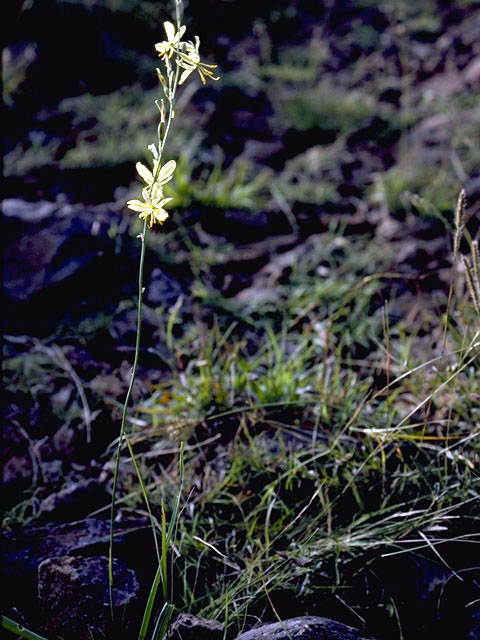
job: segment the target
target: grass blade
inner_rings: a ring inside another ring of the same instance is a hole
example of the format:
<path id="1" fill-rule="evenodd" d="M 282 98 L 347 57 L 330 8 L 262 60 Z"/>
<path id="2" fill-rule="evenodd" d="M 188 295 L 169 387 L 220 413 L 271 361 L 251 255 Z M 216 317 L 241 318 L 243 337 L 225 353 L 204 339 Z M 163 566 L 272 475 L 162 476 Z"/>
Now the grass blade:
<path id="1" fill-rule="evenodd" d="M 173 610 L 173 605 L 166 602 L 168 590 L 167 579 L 167 559 L 168 547 L 173 534 L 178 516 L 181 498 L 183 492 L 184 480 L 184 443 L 182 442 L 180 448 L 179 462 L 180 484 L 176 497 L 169 526 L 167 531 L 165 515 L 165 511 L 162 507 L 162 526 L 161 557 L 152 585 L 145 609 L 140 630 L 138 636 L 138 640 L 145 640 L 151 620 L 154 604 L 160 582 L 162 582 L 162 589 L 165 601 L 156 624 L 153 638 L 159 638 L 163 636 L 157 634 L 164 633 Z"/>
<path id="2" fill-rule="evenodd" d="M 167 540 L 167 544 L 169 544 L 173 534 L 174 529 L 176 525 L 180 506 L 181 497 L 183 492 L 184 482 L 184 444 L 182 441 L 180 446 L 179 463 L 180 485 L 175 501 L 167 534 L 166 538 Z"/>
<path id="3" fill-rule="evenodd" d="M 160 613 L 155 626 L 152 636 L 152 640 L 162 640 L 164 637 L 172 614 L 174 610 L 174 606 L 168 603 L 165 603 Z"/>
<path id="4" fill-rule="evenodd" d="M 27 629 L 20 624 L 11 619 L 7 617 L 2 615 L 2 628 L 14 633 L 22 638 L 26 638 L 28 640 L 48 640 L 43 636 L 41 636 Z"/>
<path id="5" fill-rule="evenodd" d="M 152 615 L 153 607 L 158 589 L 159 584 L 162 576 L 162 568 L 161 564 L 159 564 L 155 575 L 145 609 L 140 630 L 138 636 L 138 640 L 145 640 Z M 169 603 L 165 603 L 164 608 L 167 604 Z"/>

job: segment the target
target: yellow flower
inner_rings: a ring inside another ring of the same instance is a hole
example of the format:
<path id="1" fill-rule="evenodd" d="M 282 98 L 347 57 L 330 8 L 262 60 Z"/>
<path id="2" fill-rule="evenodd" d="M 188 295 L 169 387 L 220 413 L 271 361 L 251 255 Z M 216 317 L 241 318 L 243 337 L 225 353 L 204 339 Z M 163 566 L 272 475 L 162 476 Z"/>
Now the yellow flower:
<path id="1" fill-rule="evenodd" d="M 175 161 L 171 160 L 159 169 L 159 161 L 154 159 L 153 170 L 153 174 L 143 163 L 137 162 L 136 168 L 139 175 L 147 185 L 142 191 L 144 201 L 136 200 L 129 200 L 126 205 L 134 211 L 138 212 L 141 219 L 149 219 L 148 223 L 151 228 L 155 222 L 163 223 L 168 216 L 168 212 L 164 209 L 164 205 L 173 198 L 164 198 L 162 185 L 171 180 L 176 167 Z"/>
<path id="2" fill-rule="evenodd" d="M 136 168 L 139 175 L 148 186 L 152 188 L 155 185 L 162 185 L 171 180 L 176 167 L 176 161 L 171 160 L 158 170 L 159 164 L 158 160 L 154 160 L 153 167 L 153 173 L 144 165 L 138 161 L 136 164 Z"/>
<path id="3" fill-rule="evenodd" d="M 217 65 L 211 65 L 201 62 L 199 52 L 200 41 L 198 36 L 195 36 L 195 45 L 191 42 L 187 42 L 183 43 L 183 51 L 178 51 L 178 56 L 177 61 L 178 65 L 184 69 L 180 77 L 179 84 L 181 86 L 194 70 L 198 71 L 202 84 L 206 84 L 207 77 L 208 77 L 216 81 L 220 78 L 214 76 L 212 70 L 213 69 L 217 68 Z"/>
<path id="4" fill-rule="evenodd" d="M 164 59 L 169 59 L 178 48 L 179 47 L 181 38 L 186 30 L 186 26 L 181 26 L 177 33 L 173 24 L 169 22 L 165 22 L 164 27 L 167 37 L 167 41 L 165 41 L 155 44 L 155 48 L 159 55 Z"/>
<path id="5" fill-rule="evenodd" d="M 132 210 L 139 213 L 139 219 L 146 219 L 150 218 L 148 222 L 149 227 L 152 227 L 155 222 L 162 224 L 168 217 L 168 213 L 164 208 L 165 204 L 172 200 L 172 198 L 162 198 L 164 199 L 154 198 L 151 199 L 147 198 L 145 202 L 141 202 L 140 200 L 129 200 L 126 205 Z M 146 196 L 145 189 L 142 195 Z"/>

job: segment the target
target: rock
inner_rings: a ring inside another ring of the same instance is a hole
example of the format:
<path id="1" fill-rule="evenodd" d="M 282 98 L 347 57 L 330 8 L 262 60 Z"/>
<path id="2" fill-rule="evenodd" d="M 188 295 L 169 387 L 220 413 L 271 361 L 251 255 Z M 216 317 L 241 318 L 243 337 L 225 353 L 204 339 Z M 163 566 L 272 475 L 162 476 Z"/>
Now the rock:
<path id="1" fill-rule="evenodd" d="M 32 203 L 16 198 L 4 199 L 4 303 L 5 333 L 14 334 L 22 333 L 37 336 L 56 330 L 59 322 L 67 317 L 71 321 L 80 320 L 87 314 L 106 309 L 109 304 L 114 304 L 136 293 L 137 283 L 132 274 L 138 273 L 139 241 L 131 237 L 127 231 L 128 224 L 122 214 L 122 207 L 113 203 L 97 206 L 43 201 Z M 176 277 L 177 272 L 181 276 L 186 267 L 171 267 L 167 272 L 158 267 L 158 262 L 147 260 L 144 281 L 146 286 L 148 303 L 153 305 L 174 304 L 183 289 Z M 150 286 L 150 273 L 155 263 L 155 267 Z M 175 276 L 170 273 L 175 269 Z"/>
<path id="2" fill-rule="evenodd" d="M 36 573 L 38 565 L 48 557 L 68 555 L 92 555 L 93 548 L 101 550 L 103 556 L 108 548 L 108 540 L 110 528 L 110 521 L 97 518 L 90 518 L 83 520 L 60 525 L 50 524 L 38 527 L 24 527 L 16 531 L 7 531 L 3 533 L 3 564 L 7 577 L 15 573 L 32 571 Z M 125 542 L 126 538 L 137 532 L 145 531 L 150 539 L 148 520 L 134 517 L 126 517 L 115 523 L 116 539 L 116 553 Z"/>
<path id="3" fill-rule="evenodd" d="M 18 499 L 19 493 L 29 487 L 33 479 L 33 466 L 30 454 L 12 456 L 2 465 L 2 477 L 4 496 L 4 500 L 8 498 L 6 501 L 9 505 L 12 500 Z"/>
<path id="4" fill-rule="evenodd" d="M 116 255 L 115 240 L 109 232 L 113 224 L 119 226 L 120 212 L 101 207 L 90 207 L 41 201 L 36 203 L 26 202 L 20 199 L 5 199 L 3 205 L 5 221 L 4 281 L 6 332 L 37 335 L 43 331 L 52 329 L 65 314 L 86 305 L 90 308 L 104 308 L 107 302 L 118 298 L 121 293 L 132 288 L 130 273 L 122 280 L 121 273 L 127 274 L 126 263 L 132 260 L 124 250 L 122 255 Z"/>
<path id="5" fill-rule="evenodd" d="M 52 440 L 53 447 L 56 452 L 64 457 L 72 457 L 77 449 L 77 447 L 85 442 L 85 435 L 79 431 L 78 427 L 65 423 L 54 433 Z"/>
<path id="6" fill-rule="evenodd" d="M 42 201 L 37 203 L 24 201 L 19 199 L 6 199 L 4 202 L 4 214 L 6 219 L 15 219 L 26 225 L 38 223 L 50 217 L 59 206 L 53 202 Z"/>
<path id="7" fill-rule="evenodd" d="M 26 432 L 18 423 L 21 416 L 19 407 L 12 403 L 6 408 L 2 433 L 3 452 L 2 477 L 2 495 L 5 508 L 18 502 L 20 494 L 35 481 L 32 447 Z"/>
<path id="8" fill-rule="evenodd" d="M 474 615 L 475 619 L 476 619 L 476 623 L 475 627 L 471 630 L 466 640 L 480 640 L 480 610 L 475 613 Z"/>
<path id="9" fill-rule="evenodd" d="M 108 557 L 84 557 L 62 556 L 44 560 L 38 567 L 38 600 L 45 618 L 44 629 L 48 632 L 53 632 L 80 640 L 89 640 L 99 634 L 105 633 L 111 626 L 111 616 L 109 600 Z M 134 605 L 138 597 L 139 585 L 134 571 L 118 560 L 114 559 L 113 564 L 114 573 L 113 610 L 114 619 L 128 620 L 128 609 Z"/>
<path id="10" fill-rule="evenodd" d="M 206 208 L 200 211 L 201 225 L 203 230 L 209 234 L 226 238 L 228 241 L 247 244 L 264 240 L 272 235 L 273 231 L 273 216 L 269 212 L 263 211 L 253 213 L 246 210 L 237 210 L 213 211 Z"/>
<path id="11" fill-rule="evenodd" d="M 109 504 L 110 496 L 100 484 L 95 479 L 90 479 L 77 482 L 58 492 L 50 495 L 42 501 L 38 516 L 38 521 L 49 522 L 68 522 L 86 516 L 93 511 Z"/>
<path id="12" fill-rule="evenodd" d="M 478 56 L 472 60 L 463 71 L 464 79 L 469 83 L 473 85 L 480 85 L 480 56 Z"/>
<path id="13" fill-rule="evenodd" d="M 178 281 L 174 280 L 161 269 L 157 267 L 152 270 L 151 279 L 145 295 L 147 303 L 153 306 L 165 305 L 170 306 L 174 305 L 177 300 L 181 295 L 185 295 L 185 291 Z"/>
<path id="14" fill-rule="evenodd" d="M 441 628 L 447 638 L 454 638 L 469 640 L 480 640 L 480 567 L 470 567 L 454 573 L 450 573 L 437 590 L 438 595 L 437 612 Z"/>
<path id="15" fill-rule="evenodd" d="M 80 266 L 91 258 L 88 243 L 83 247 L 83 251 L 75 251 L 73 247 L 57 261 L 61 247 L 76 235 L 93 235 L 89 229 L 79 221 L 78 216 L 74 217 L 74 208 L 70 205 L 57 205 L 47 202 L 31 203 L 16 199 L 8 199 L 3 203 L 8 232 L 14 236 L 13 241 L 5 250 L 5 294 L 16 300 L 27 300 L 35 293 L 45 288 L 70 277 Z M 96 219 L 91 215 L 90 228 Z"/>
<path id="16" fill-rule="evenodd" d="M 443 98 L 449 98 L 461 92 L 465 89 L 465 81 L 461 74 L 456 70 L 435 74 L 430 80 L 425 83 L 425 94 L 430 98 L 439 96 Z"/>
<path id="17" fill-rule="evenodd" d="M 2 595 L 4 607 L 21 607 L 27 614 L 36 607 L 37 573 L 38 566 L 46 559 L 58 556 L 103 556 L 108 554 L 110 524 L 108 520 L 92 518 L 81 521 L 58 525 L 50 523 L 44 526 L 24 527 L 11 531 L 4 531 L 2 537 L 2 565 L 4 577 L 10 588 Z M 152 559 L 154 555 L 151 530 L 147 520 L 125 514 L 122 519 L 115 523 L 115 538 L 114 555 L 132 566 L 141 581 L 151 585 L 152 574 Z M 135 553 L 139 548 L 146 551 L 141 554 Z"/>
<path id="18" fill-rule="evenodd" d="M 374 640 L 370 637 L 365 635 L 358 630 L 343 624 L 327 618 L 312 616 L 306 616 L 286 620 L 281 623 L 266 624 L 243 633 L 235 639 L 238 640 Z"/>
<path id="19" fill-rule="evenodd" d="M 223 640 L 224 625 L 218 621 L 206 619 L 189 614 L 180 614 L 173 624 L 168 635 L 168 640 Z"/>

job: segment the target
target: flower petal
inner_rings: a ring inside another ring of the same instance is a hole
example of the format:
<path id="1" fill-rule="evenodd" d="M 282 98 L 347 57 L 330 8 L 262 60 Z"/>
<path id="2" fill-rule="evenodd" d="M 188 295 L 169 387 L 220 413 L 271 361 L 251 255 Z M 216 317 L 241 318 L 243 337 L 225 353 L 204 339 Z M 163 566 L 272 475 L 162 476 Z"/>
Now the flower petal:
<path id="1" fill-rule="evenodd" d="M 150 211 L 142 213 L 139 216 L 140 219 L 147 219 L 150 215 L 150 218 L 148 222 L 148 224 L 150 228 L 152 227 L 154 222 L 154 218 L 153 211 Z"/>
<path id="2" fill-rule="evenodd" d="M 164 199 L 159 203 L 159 205 L 157 206 L 162 207 L 166 204 L 174 199 L 175 198 L 169 197 Z"/>
<path id="3" fill-rule="evenodd" d="M 182 85 L 188 77 L 189 77 L 193 70 L 192 68 L 188 68 L 190 69 L 185 69 L 181 75 L 179 81 L 179 85 Z"/>
<path id="4" fill-rule="evenodd" d="M 136 163 L 136 168 L 138 173 L 143 180 L 148 184 L 152 183 L 154 178 L 152 174 L 149 169 L 139 162 Z"/>
<path id="5" fill-rule="evenodd" d="M 145 203 L 142 202 L 138 200 L 130 200 L 125 204 L 132 210 L 138 212 L 143 212 L 147 210 Z"/>
<path id="6" fill-rule="evenodd" d="M 155 210 L 154 215 L 156 221 L 161 223 L 162 222 L 166 220 L 169 216 L 168 212 L 163 209 L 159 210 Z"/>
<path id="7" fill-rule="evenodd" d="M 175 38 L 175 29 L 174 25 L 170 22 L 166 21 L 168 22 L 164 22 L 164 27 L 167 37 L 169 43 L 173 42 Z"/>
<path id="8" fill-rule="evenodd" d="M 155 44 L 155 49 L 159 54 L 161 56 L 165 54 L 167 49 L 169 46 L 168 42 L 163 41 Z"/>
<path id="9" fill-rule="evenodd" d="M 170 160 L 161 168 L 156 181 L 160 184 L 164 184 L 169 181 L 172 177 L 176 167 L 176 163 L 174 160 Z"/>

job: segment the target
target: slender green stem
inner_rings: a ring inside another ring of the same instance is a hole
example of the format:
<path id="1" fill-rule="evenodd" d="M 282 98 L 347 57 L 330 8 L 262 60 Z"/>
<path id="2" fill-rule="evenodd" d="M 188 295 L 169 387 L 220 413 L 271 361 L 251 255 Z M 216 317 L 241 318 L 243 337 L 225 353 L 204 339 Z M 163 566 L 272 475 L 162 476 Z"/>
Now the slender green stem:
<path id="1" fill-rule="evenodd" d="M 169 105 L 167 121 L 164 132 L 162 140 L 159 141 L 159 161 L 157 169 L 157 175 L 160 169 L 160 162 L 167 138 L 170 130 L 171 124 L 175 116 L 174 108 L 175 106 L 175 96 L 178 85 L 179 77 L 179 68 L 177 64 L 174 78 L 172 87 L 169 88 Z"/>
<path id="2" fill-rule="evenodd" d="M 141 341 L 142 309 L 143 295 L 144 291 L 143 284 L 143 278 L 145 254 L 145 249 L 146 245 L 145 240 L 147 228 L 147 220 L 145 219 L 143 227 L 143 231 L 140 236 L 141 242 L 141 249 L 139 270 L 138 283 L 137 329 L 136 338 L 136 344 L 133 368 L 132 368 L 130 381 L 123 408 L 119 439 L 116 455 L 113 479 L 112 496 L 110 518 L 110 533 L 109 556 L 108 570 L 109 576 L 109 590 L 111 614 L 113 619 L 113 549 L 114 527 L 115 505 L 122 445 L 125 438 L 125 433 L 127 412 L 137 373 L 140 347 Z"/>
<path id="3" fill-rule="evenodd" d="M 111 613 L 113 619 L 113 551 L 115 507 L 121 452 L 124 441 L 127 446 L 138 478 L 141 484 L 142 492 L 152 523 L 152 529 L 158 558 L 161 563 L 161 555 L 159 549 L 152 515 L 145 487 L 135 459 L 133 450 L 126 434 L 126 419 L 130 400 L 136 378 L 141 341 L 141 331 L 144 289 L 143 284 L 144 265 L 146 246 L 147 220 L 145 219 L 142 233 L 140 234 L 141 246 L 138 286 L 137 327 L 135 353 L 130 381 L 123 408 L 119 439 L 116 455 L 114 470 L 110 516 L 110 536 L 108 569 L 109 579 L 109 593 Z M 175 95 L 179 78 L 179 69 L 177 65 L 172 85 L 169 89 L 169 105 L 167 121 L 162 138 L 159 142 L 159 155 L 157 167 L 154 178 L 154 182 L 158 176 L 161 166 L 161 159 L 174 116 Z M 177 22 L 179 18 L 179 5 L 177 1 Z M 150 191 L 154 188 L 152 183 Z"/>
<path id="4" fill-rule="evenodd" d="M 108 569 L 109 579 L 109 592 L 111 615 L 113 620 L 114 601 L 113 596 L 113 554 L 115 509 L 121 453 L 124 443 L 126 444 L 134 466 L 136 474 L 140 483 L 143 497 L 150 517 L 159 566 L 163 575 L 163 591 L 164 599 L 167 599 L 166 569 L 168 546 L 166 531 L 165 512 L 162 510 L 162 549 L 160 553 L 156 532 L 156 526 L 150 506 L 147 491 L 130 442 L 126 432 L 126 420 L 128 409 L 137 373 L 141 339 L 142 310 L 144 289 L 143 284 L 144 265 L 146 246 L 147 218 L 145 219 L 142 232 L 139 236 L 141 240 L 141 249 L 138 282 L 137 330 L 134 363 L 132 368 L 130 381 L 123 408 L 119 439 L 115 460 L 110 515 L 110 536 Z M 149 190 L 150 196 L 161 169 L 161 160 L 166 142 L 175 114 L 175 96 L 179 80 L 180 69 L 177 63 L 174 75 L 169 75 L 168 100 L 168 115 L 166 125 L 162 135 L 159 127 L 158 152 L 157 165 L 154 174 L 154 178 Z M 175 4 L 176 12 L 177 29 L 179 30 L 181 25 L 181 0 L 176 0 Z M 167 618 L 164 624 L 168 624 Z"/>

